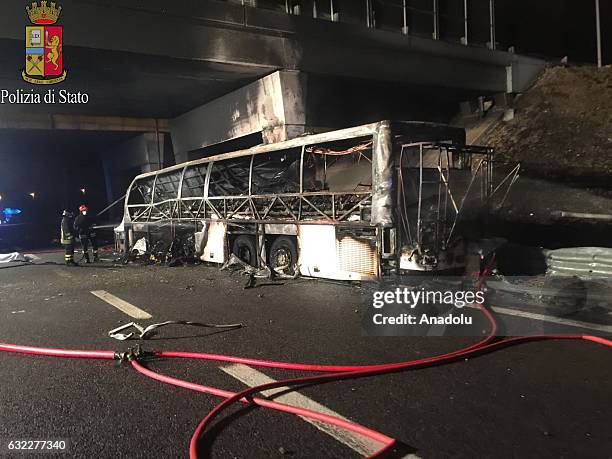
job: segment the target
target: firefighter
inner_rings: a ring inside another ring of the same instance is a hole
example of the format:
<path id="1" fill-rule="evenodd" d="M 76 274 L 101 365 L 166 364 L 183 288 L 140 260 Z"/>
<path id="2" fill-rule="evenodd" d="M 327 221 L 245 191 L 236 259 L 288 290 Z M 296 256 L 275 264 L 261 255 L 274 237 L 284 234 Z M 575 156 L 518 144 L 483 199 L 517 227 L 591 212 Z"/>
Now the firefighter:
<path id="1" fill-rule="evenodd" d="M 60 227 L 61 236 L 60 241 L 63 246 L 65 250 L 65 262 L 67 266 L 78 266 L 74 261 L 74 242 L 75 244 L 73 229 L 73 222 L 74 218 L 73 213 L 65 209 L 62 214 L 61 229 Z"/>
<path id="2" fill-rule="evenodd" d="M 98 253 L 98 249 L 95 232 L 93 228 L 94 224 L 94 219 L 88 215 L 88 209 L 86 205 L 81 205 L 79 208 L 80 213 L 76 218 L 74 222 L 74 227 L 76 234 L 78 234 L 82 247 L 84 256 L 86 263 L 90 263 L 91 261 L 89 254 L 89 245 L 91 244 L 93 255 L 93 262 L 99 262 Z"/>

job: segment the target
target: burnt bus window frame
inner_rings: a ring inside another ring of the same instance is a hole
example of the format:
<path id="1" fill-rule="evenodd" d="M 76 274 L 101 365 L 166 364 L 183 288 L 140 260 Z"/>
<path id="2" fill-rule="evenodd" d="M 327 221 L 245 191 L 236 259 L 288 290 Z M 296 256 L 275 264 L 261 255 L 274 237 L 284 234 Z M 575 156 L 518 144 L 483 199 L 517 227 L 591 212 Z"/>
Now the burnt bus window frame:
<path id="1" fill-rule="evenodd" d="M 362 158 L 372 165 L 373 146 L 372 133 L 355 137 L 310 143 L 298 146 L 236 156 L 177 166 L 167 171 L 157 171 L 153 177 L 153 191 L 150 204 L 144 204 L 139 207 L 149 207 L 144 211 L 129 212 L 134 221 L 193 220 L 210 218 L 215 213 L 218 219 L 233 220 L 266 220 L 275 215 L 279 221 L 296 221 L 324 220 L 335 223 L 357 220 L 363 224 L 370 224 L 369 218 L 365 218 L 364 209 L 372 204 L 372 183 L 355 182 L 355 186 L 339 189 L 328 186 L 327 166 L 344 161 L 353 161 L 357 164 Z M 254 180 L 258 168 L 268 162 L 276 162 L 276 172 L 272 172 L 273 177 L 285 176 L 277 180 L 277 192 Z M 369 165 L 367 173 L 369 181 L 373 183 L 373 170 Z M 287 158 L 287 167 L 277 167 L 284 160 L 278 158 Z M 308 157 L 316 163 L 312 168 L 307 167 Z M 200 183 L 194 186 L 188 182 L 197 177 Z M 314 179 L 311 186 L 307 185 L 310 176 Z M 277 208 L 282 205 L 287 213 Z"/>
<path id="2" fill-rule="evenodd" d="M 301 150 L 297 148 L 295 149 L 289 149 L 279 150 L 252 156 L 250 171 L 250 196 L 296 193 L 300 191 Z M 287 167 L 283 168 L 277 167 L 271 178 L 265 179 L 263 170 L 266 165 L 270 165 L 270 169 L 274 168 L 275 164 L 286 162 Z M 295 165 L 295 177 L 291 181 L 292 165 Z M 281 191 L 272 191 L 274 187 L 285 188 Z M 254 180 L 256 176 L 262 180 Z M 264 181 L 265 185 L 261 184 Z"/>
<path id="3" fill-rule="evenodd" d="M 208 172 L 211 166 L 212 162 L 208 162 L 204 163 L 196 164 L 185 166 L 183 176 L 181 183 L 181 188 L 180 199 L 195 199 L 204 198 L 207 190 L 207 182 Z M 193 186 L 189 185 L 188 181 L 195 180 L 197 177 L 202 179 L 201 185 Z M 191 190 L 197 189 L 201 188 L 201 192 L 196 193 L 192 193 Z M 189 175 L 192 171 L 199 171 L 197 174 Z M 189 195 L 186 195 L 186 190 L 189 190 Z"/>
<path id="4" fill-rule="evenodd" d="M 134 181 L 130 188 L 128 198 L 128 204 L 133 205 L 148 205 L 152 203 L 154 186 L 157 175 L 153 176 L 143 177 Z M 150 190 L 148 193 L 148 200 L 146 199 L 146 195 L 142 191 L 142 185 L 149 181 L 150 186 Z M 133 197 L 136 192 L 139 192 L 142 199 L 137 202 L 133 201 Z"/>
<path id="5" fill-rule="evenodd" d="M 210 169 L 208 173 L 207 191 L 206 196 L 209 199 L 218 199 L 230 197 L 247 197 L 251 196 L 250 190 L 251 184 L 251 171 L 254 154 L 251 155 L 214 161 L 210 161 Z M 216 172 L 222 175 L 221 180 L 214 176 Z M 244 164 L 240 167 L 239 163 L 246 163 L 250 164 L 246 168 Z M 246 171 L 246 181 L 244 181 L 245 176 Z M 239 194 L 234 192 L 239 190 Z"/>
<path id="6" fill-rule="evenodd" d="M 147 220 L 150 213 L 153 199 L 153 195 L 157 174 L 153 176 L 142 177 L 134 180 L 130 187 L 126 201 L 126 212 L 130 219 L 137 220 L 147 213 Z M 142 191 L 143 184 L 148 184 L 149 186 L 148 201 L 145 196 L 145 195 Z M 136 192 L 139 192 L 143 202 L 134 202 L 133 197 Z"/>
<path id="7" fill-rule="evenodd" d="M 157 204 L 179 199 L 182 183 L 184 168 L 165 172 L 157 173 L 156 176 L 155 185 L 153 191 L 153 204 Z M 166 178 L 171 178 L 170 180 L 166 181 Z"/>
<path id="8" fill-rule="evenodd" d="M 185 173 L 189 167 L 198 167 L 203 170 L 204 164 L 208 164 L 204 197 L 184 198 L 181 189 L 175 199 L 174 194 L 161 196 L 174 198 L 162 204 L 152 203 L 131 221 L 187 220 L 203 218 L 247 223 L 290 222 L 318 221 L 333 224 L 358 224 L 372 226 L 388 226 L 393 224 L 392 209 L 387 192 L 387 186 L 380 187 L 378 181 L 389 180 L 387 161 L 393 145 L 392 139 L 404 134 L 414 138 L 439 138 L 442 133 L 445 139 L 462 144 L 465 136 L 456 129 L 430 123 L 382 121 L 346 129 L 289 140 L 275 145 L 261 145 L 247 149 L 187 163 L 146 175 L 155 179 L 165 173 L 181 174 L 181 188 L 184 183 Z M 372 151 L 372 185 L 366 184 L 367 192 L 358 186 L 354 191 L 329 191 L 322 182 L 312 191 L 304 191 L 304 157 L 306 148 L 314 147 L 324 151 L 318 151 L 325 165 L 325 155 L 354 153 L 357 148 L 363 148 L 363 140 L 371 142 L 368 146 Z M 300 168 L 300 190 L 296 193 L 283 193 L 264 196 L 254 194 L 253 181 L 253 163 L 260 154 L 284 155 L 290 149 L 301 149 Z M 228 188 L 215 190 L 215 167 L 222 171 L 228 165 L 230 170 L 237 167 L 239 181 Z M 361 212 L 370 207 L 377 210 L 366 217 L 367 212 Z M 197 190 L 201 189 L 201 182 Z"/>
<path id="9" fill-rule="evenodd" d="M 323 142 L 304 146 L 304 150 L 302 154 L 302 171 L 301 175 L 302 185 L 301 191 L 304 192 L 305 172 L 307 169 L 306 165 L 308 161 L 313 161 L 314 168 L 310 167 L 314 172 L 313 189 L 305 191 L 316 192 L 341 193 L 366 192 L 372 190 L 374 179 L 373 162 L 374 146 L 372 136 L 368 135 L 346 139 L 338 140 L 331 142 Z M 329 178 L 329 170 L 335 166 L 339 166 L 341 163 L 353 161 L 359 163 L 363 160 L 369 163 L 368 171 L 370 183 L 365 183 L 357 182 L 353 189 L 331 189 Z M 363 186 L 365 189 L 356 189 Z M 317 182 L 321 185 L 316 187 Z"/>

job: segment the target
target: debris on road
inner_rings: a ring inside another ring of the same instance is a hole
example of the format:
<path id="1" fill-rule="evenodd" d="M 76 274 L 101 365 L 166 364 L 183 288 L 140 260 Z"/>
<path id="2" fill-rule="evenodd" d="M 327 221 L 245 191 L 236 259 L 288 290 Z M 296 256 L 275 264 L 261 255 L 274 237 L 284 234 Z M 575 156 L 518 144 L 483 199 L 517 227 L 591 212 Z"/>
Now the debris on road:
<path id="1" fill-rule="evenodd" d="M 0 263 L 8 263 L 15 262 L 30 263 L 35 259 L 30 255 L 25 255 L 18 252 L 11 252 L 13 253 L 0 254 Z"/>
<path id="2" fill-rule="evenodd" d="M 146 327 L 146 328 L 139 324 L 132 322 L 122 325 L 108 332 L 108 336 L 115 339 L 123 341 L 131 339 L 150 339 L 154 334 L 154 330 L 167 325 L 185 325 L 209 328 L 226 329 L 235 329 L 242 328 L 244 325 L 240 323 L 238 324 L 214 324 L 186 321 L 167 321 L 160 323 L 152 324 Z M 131 328 L 135 328 L 138 332 L 120 333 Z"/>
<path id="3" fill-rule="evenodd" d="M 177 235 L 171 240 L 159 240 L 151 245 L 144 236 L 137 240 L 123 259 L 124 265 L 130 262 L 139 262 L 147 264 L 165 264 L 170 267 L 182 266 L 187 263 L 197 263 L 195 248 L 195 240 L 193 235 L 185 235 L 181 236 Z"/>
<path id="4" fill-rule="evenodd" d="M 231 254 L 228 260 L 219 270 L 230 270 L 236 272 L 240 272 L 243 274 L 259 278 L 271 278 L 272 273 L 269 267 L 257 268 L 250 265 L 242 260 L 234 254 Z"/>
<path id="5" fill-rule="evenodd" d="M 232 254 L 228 260 L 220 269 L 223 270 L 229 270 L 248 276 L 247 280 L 243 288 L 248 289 L 267 286 L 280 286 L 285 284 L 282 282 L 275 282 L 257 283 L 257 279 L 268 279 L 272 280 L 276 278 L 282 278 L 286 279 L 297 277 L 293 276 L 282 275 L 266 266 L 262 268 L 256 268 L 243 261 L 234 254 Z"/>

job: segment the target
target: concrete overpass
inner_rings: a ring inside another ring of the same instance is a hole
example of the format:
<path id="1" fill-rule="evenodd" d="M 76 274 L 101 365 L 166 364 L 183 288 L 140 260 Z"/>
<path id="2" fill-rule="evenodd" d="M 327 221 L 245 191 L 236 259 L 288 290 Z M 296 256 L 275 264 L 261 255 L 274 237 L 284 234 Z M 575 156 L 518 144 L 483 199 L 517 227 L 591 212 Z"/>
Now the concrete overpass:
<path id="1" fill-rule="evenodd" d="M 434 9 L 431 39 L 409 33 L 425 25 L 415 22 L 394 31 L 376 29 L 373 11 L 367 11 L 365 21 L 357 20 L 348 6 L 346 14 L 331 2 L 328 16 L 329 20 L 319 19 L 315 10 L 307 15 L 304 8 L 295 10 L 296 1 L 285 2 L 288 11 L 275 11 L 254 7 L 255 0 L 211 1 L 58 0 L 63 9 L 59 24 L 64 26 L 66 81 L 60 87 L 72 91 L 88 91 L 88 105 L 36 106 L 0 106 L 0 128 L 55 129 L 95 129 L 114 132 L 127 130 L 143 136 L 138 145 L 120 147 L 122 159 L 154 138 L 158 155 L 160 146 L 167 145 L 165 127 L 169 125 L 177 162 L 205 153 L 208 146 L 262 132 L 265 140 L 279 140 L 313 129 L 328 129 L 386 118 L 449 120 L 460 101 L 480 96 L 524 91 L 544 67 L 542 61 L 495 49 L 494 35 L 488 46 L 467 46 L 468 28 L 462 44 L 443 41 L 437 12 L 458 3 L 451 0 L 430 0 Z M 25 2 L 6 0 L 0 18 L 0 89 L 32 88 L 19 79 L 24 59 Z M 69 114 L 71 122 L 46 122 Z M 154 161 L 145 160 L 143 167 L 153 167 Z M 128 127 L 125 118 L 137 119 Z"/>

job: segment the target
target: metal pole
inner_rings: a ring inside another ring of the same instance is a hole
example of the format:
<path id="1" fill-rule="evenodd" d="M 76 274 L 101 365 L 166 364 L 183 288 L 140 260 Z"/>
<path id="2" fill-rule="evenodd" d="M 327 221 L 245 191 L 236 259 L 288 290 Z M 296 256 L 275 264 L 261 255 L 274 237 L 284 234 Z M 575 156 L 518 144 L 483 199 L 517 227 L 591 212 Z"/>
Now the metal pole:
<path id="1" fill-rule="evenodd" d="M 468 21 L 468 0 L 464 0 L 464 45 L 468 45 L 469 42 L 468 37 L 469 30 Z"/>
<path id="2" fill-rule="evenodd" d="M 253 171 L 254 159 L 255 155 L 252 155 L 251 158 L 249 169 L 249 179 L 248 192 L 249 198 L 252 194 L 252 183 Z"/>
<path id="3" fill-rule="evenodd" d="M 157 143 L 158 167 L 159 171 L 162 167 L 161 149 L 160 144 L 160 140 L 159 123 L 157 117 L 155 120 L 156 137 Z"/>
<path id="4" fill-rule="evenodd" d="M 417 221 L 417 242 L 419 249 L 422 243 L 421 224 L 422 197 L 423 193 L 423 144 L 419 144 L 419 182 L 418 198 Z"/>
<path id="5" fill-rule="evenodd" d="M 440 36 L 439 31 L 439 15 L 438 0 L 433 0 L 433 29 L 434 27 L 433 35 L 433 39 L 438 40 Z"/>
<path id="6" fill-rule="evenodd" d="M 97 217 L 101 216 L 104 213 L 116 205 L 123 200 L 126 196 L 125 193 L 124 195 L 116 200 L 111 204 L 98 213 L 96 216 Z"/>
<path id="7" fill-rule="evenodd" d="M 490 24 L 490 41 L 491 43 L 490 48 L 493 50 L 497 49 L 496 48 L 496 43 L 495 10 L 495 0 L 489 0 Z"/>
<path id="8" fill-rule="evenodd" d="M 303 194 L 303 183 L 304 163 L 304 158 L 306 145 L 302 146 L 300 161 L 300 173 L 299 192 Z"/>
<path id="9" fill-rule="evenodd" d="M 402 33 L 406 35 L 408 34 L 408 27 L 407 8 L 407 0 L 403 0 L 402 6 L 403 10 L 403 26 Z"/>
<path id="10" fill-rule="evenodd" d="M 596 22 L 597 44 L 597 62 L 598 68 L 602 68 L 603 65 L 602 56 L 601 28 L 600 7 L 600 0 L 595 0 L 596 16 Z"/>
<path id="11" fill-rule="evenodd" d="M 332 22 L 336 21 L 335 20 L 334 2 L 333 0 L 330 0 L 330 17 Z"/>
<path id="12" fill-rule="evenodd" d="M 371 0 L 366 0 L 366 23 L 367 27 L 372 28 L 373 26 L 372 10 L 371 5 Z"/>

